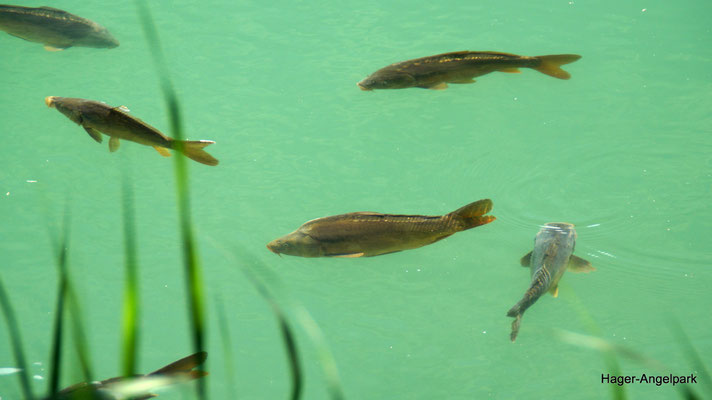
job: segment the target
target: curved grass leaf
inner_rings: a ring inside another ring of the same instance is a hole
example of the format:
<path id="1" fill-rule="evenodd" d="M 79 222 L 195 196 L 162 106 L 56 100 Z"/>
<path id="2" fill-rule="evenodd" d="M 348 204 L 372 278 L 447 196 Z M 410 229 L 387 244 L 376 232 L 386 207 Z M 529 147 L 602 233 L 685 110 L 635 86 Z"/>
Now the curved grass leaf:
<path id="1" fill-rule="evenodd" d="M 53 340 L 50 367 L 50 375 L 48 391 L 49 395 L 53 398 L 59 392 L 59 382 L 61 374 L 62 361 L 62 346 L 64 318 L 64 307 L 68 283 L 67 264 L 67 257 L 69 242 L 69 212 L 65 209 L 61 240 L 55 241 L 55 247 L 57 260 L 58 276 L 58 284 L 57 299 L 55 305 L 55 318 L 53 330 Z"/>
<path id="2" fill-rule="evenodd" d="M 6 321 L 10 337 L 12 350 L 18 370 L 18 377 L 20 381 L 20 385 L 25 399 L 30 400 L 34 399 L 34 397 L 30 383 L 29 374 L 26 361 L 24 354 L 21 337 L 13 309 L 1 278 L 0 279 L 0 306 Z"/>
<path id="3" fill-rule="evenodd" d="M 234 358 L 232 350 L 232 346 L 231 337 L 227 323 L 227 319 L 225 313 L 224 306 L 220 297 L 216 297 L 215 301 L 221 338 L 222 342 L 224 363 L 225 365 L 226 392 L 231 399 L 237 398 L 235 391 L 234 374 L 235 376 L 234 362 Z"/>
<path id="4" fill-rule="evenodd" d="M 205 350 L 204 337 L 205 326 L 204 315 L 204 308 L 203 285 L 200 265 L 197 253 L 190 214 L 190 199 L 186 161 L 184 157 L 174 157 L 174 163 L 176 179 L 177 202 L 180 225 L 181 237 L 188 297 L 188 305 L 191 323 L 191 330 L 195 352 L 200 352 Z M 146 1 L 135 0 L 142 26 L 151 55 L 161 83 L 161 87 L 168 110 L 170 125 L 171 136 L 178 141 L 184 139 L 179 101 L 169 76 L 158 33 Z M 204 399 L 206 395 L 206 388 L 203 380 L 199 380 L 197 385 L 199 398 Z M 182 148 L 176 147 L 177 152 L 181 152 Z M 181 142 L 176 142 L 179 147 Z"/>
<path id="5" fill-rule="evenodd" d="M 123 229 L 124 235 L 124 253 L 126 280 L 124 291 L 122 326 L 122 375 L 127 377 L 136 375 L 137 354 L 138 336 L 139 302 L 137 266 L 136 236 L 132 189 L 126 174 L 124 174 L 122 188 Z"/>
<path id="6" fill-rule="evenodd" d="M 263 296 L 269 295 L 268 303 L 278 305 L 279 304 L 274 293 L 279 293 L 281 297 L 288 297 L 290 308 L 295 311 L 297 324 L 305 331 L 317 351 L 320 365 L 324 374 L 328 392 L 331 399 L 336 400 L 344 400 L 343 390 L 335 360 L 321 329 L 303 305 L 285 294 L 286 290 L 277 275 L 273 273 L 266 265 L 258 260 L 242 247 L 237 249 L 241 256 L 239 260 L 235 253 L 230 252 L 214 243 L 215 247 L 219 249 L 224 255 L 235 263 L 248 278 Z M 267 289 L 275 287 L 274 291 Z M 279 311 L 283 317 L 284 312 Z"/>

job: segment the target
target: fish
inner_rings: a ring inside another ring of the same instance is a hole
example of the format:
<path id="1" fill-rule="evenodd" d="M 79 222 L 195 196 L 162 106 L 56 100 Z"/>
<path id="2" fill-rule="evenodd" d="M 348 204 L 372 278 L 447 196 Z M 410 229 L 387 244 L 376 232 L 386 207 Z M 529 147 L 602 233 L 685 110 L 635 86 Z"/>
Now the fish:
<path id="1" fill-rule="evenodd" d="M 0 29 L 13 36 L 32 42 L 42 43 L 47 51 L 59 51 L 75 46 L 98 48 L 115 48 L 120 44 L 106 28 L 93 21 L 78 16 L 62 10 L 46 6 L 35 8 L 10 5 L 0 5 Z"/>
<path id="2" fill-rule="evenodd" d="M 530 286 L 521 300 L 508 311 L 507 316 L 515 318 L 512 324 L 512 330 L 510 336 L 511 342 L 515 341 L 519 331 L 523 313 L 530 307 L 546 292 L 551 293 L 554 297 L 558 297 L 558 284 L 563 274 L 567 269 L 573 272 L 581 272 L 586 273 L 596 270 L 588 261 L 573 255 L 577 235 L 573 224 L 562 222 L 553 222 L 544 224 L 536 235 L 534 249 L 523 257 L 520 262 L 523 267 L 530 267 L 531 277 Z"/>
<path id="3" fill-rule="evenodd" d="M 91 138 L 99 143 L 103 141 L 102 133 L 110 137 L 109 142 L 109 148 L 112 153 L 119 149 L 120 139 L 127 140 L 153 147 L 163 156 L 167 157 L 171 154 L 165 149 L 171 149 L 181 152 L 186 156 L 193 160 L 206 165 L 215 166 L 219 161 L 203 150 L 203 148 L 216 142 L 208 140 L 177 140 L 166 136 L 158 130 L 139 119 L 128 114 L 128 110 L 125 106 L 112 107 L 102 102 L 78 98 L 48 96 L 44 99 L 48 107 L 55 108 L 71 120 L 84 128 Z"/>
<path id="4" fill-rule="evenodd" d="M 129 398 L 135 400 L 143 400 L 158 396 L 149 392 L 158 387 L 180 382 L 201 378 L 209 374 L 205 371 L 193 369 L 205 362 L 208 353 L 204 352 L 195 353 L 171 363 L 153 372 L 129 377 L 116 377 L 100 381 L 84 382 L 74 384 L 61 390 L 54 396 L 48 396 L 43 400 L 73 400 L 88 399 L 97 400 L 122 399 Z"/>
<path id="5" fill-rule="evenodd" d="M 439 216 L 407 215 L 384 214 L 373 212 L 356 212 L 320 218 L 308 221 L 292 233 L 267 243 L 267 248 L 274 253 L 305 257 L 370 257 L 418 248 L 441 240 L 455 233 L 487 224 L 495 220 L 495 216 L 485 215 L 492 210 L 493 204 L 490 199 L 483 199 L 472 203 L 450 213 Z"/>
<path id="6" fill-rule="evenodd" d="M 473 78 L 496 71 L 511 73 L 520 73 L 519 68 L 531 68 L 550 76 L 560 79 L 570 79 L 570 74 L 559 67 L 568 64 L 580 59 L 581 55 L 571 54 L 550 55 L 530 57 L 498 52 L 482 51 L 478 52 L 468 51 L 458 51 L 431 56 L 395 63 L 380 69 L 356 84 L 364 91 L 370 91 L 376 89 L 400 89 L 414 87 L 438 90 L 443 90 L 448 87 L 447 83 L 462 84 L 467 84 L 476 82 Z"/>

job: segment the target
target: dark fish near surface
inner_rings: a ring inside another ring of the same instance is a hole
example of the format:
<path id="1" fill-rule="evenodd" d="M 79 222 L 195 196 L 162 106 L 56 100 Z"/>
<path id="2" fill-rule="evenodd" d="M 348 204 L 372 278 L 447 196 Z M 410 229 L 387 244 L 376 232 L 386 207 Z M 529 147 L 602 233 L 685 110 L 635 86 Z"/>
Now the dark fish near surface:
<path id="1" fill-rule="evenodd" d="M 369 212 L 357 212 L 320 218 L 309 221 L 293 232 L 266 245 L 273 253 L 305 257 L 368 257 L 421 247 L 443 239 L 455 233 L 489 223 L 495 220 L 494 216 L 484 215 L 492 209 L 493 204 L 491 200 L 485 199 L 467 205 L 451 213 L 442 216 L 396 215 Z"/>
<path id="2" fill-rule="evenodd" d="M 518 333 L 523 313 L 541 297 L 548 290 L 554 297 L 558 297 L 558 283 L 567 268 L 574 272 L 590 272 L 596 270 L 589 262 L 572 254 L 574 250 L 577 235 L 573 224 L 565 223 L 546 223 L 536 235 L 534 249 L 521 259 L 522 266 L 531 268 L 531 284 L 521 300 L 507 312 L 507 316 L 516 318 L 512 324 L 511 341 L 514 342 Z"/>
<path id="3" fill-rule="evenodd" d="M 58 51 L 74 46 L 78 46 L 98 48 L 114 48 L 120 44 L 109 32 L 106 28 L 92 21 L 64 11 L 46 6 L 37 8 L 8 5 L 0 5 L 0 29 L 11 35 L 30 41 L 44 44 L 46 49 L 50 51 Z"/>
<path id="4" fill-rule="evenodd" d="M 548 75 L 561 79 L 570 79 L 570 74 L 559 67 L 562 65 L 572 63 L 582 57 L 574 54 L 551 55 L 530 57 L 498 52 L 481 52 L 461 51 L 442 54 L 404 61 L 390 65 L 379 70 L 357 84 L 362 90 L 385 89 L 399 89 L 413 87 L 441 90 L 448 87 L 447 83 L 464 84 L 476 82 L 473 78 L 496 71 L 514 73 L 519 73 L 519 68 L 531 68 Z"/>
<path id="5" fill-rule="evenodd" d="M 195 161 L 208 165 L 214 166 L 218 164 L 218 161 L 202 149 L 215 142 L 207 140 L 191 141 L 181 141 L 165 136 L 155 128 L 128 114 L 125 107 L 112 107 L 102 102 L 77 98 L 70 98 L 50 96 L 45 99 L 47 106 L 56 108 L 71 120 L 82 126 L 91 137 L 98 142 L 102 142 L 102 133 L 110 137 L 109 144 L 109 149 L 113 152 L 117 150 L 120 144 L 119 139 L 129 140 L 134 142 L 153 147 L 163 156 L 171 156 L 166 149 L 173 149 L 182 153 Z"/>
<path id="6" fill-rule="evenodd" d="M 63 389 L 54 396 L 49 396 L 45 400 L 54 399 L 60 400 L 107 399 L 122 399 L 129 398 L 135 400 L 143 400 L 158 396 L 149 392 L 161 386 L 200 378 L 207 375 L 207 372 L 193 369 L 204 363 L 207 357 L 207 352 L 200 352 L 185 357 L 148 374 L 129 377 L 117 377 L 99 381 L 78 383 Z"/>

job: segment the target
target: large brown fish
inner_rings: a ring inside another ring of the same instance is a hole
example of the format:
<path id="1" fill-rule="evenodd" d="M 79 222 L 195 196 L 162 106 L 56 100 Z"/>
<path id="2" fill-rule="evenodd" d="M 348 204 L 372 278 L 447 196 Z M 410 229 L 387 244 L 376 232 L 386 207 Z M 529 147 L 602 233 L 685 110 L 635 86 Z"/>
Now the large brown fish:
<path id="1" fill-rule="evenodd" d="M 36 8 L 8 5 L 0 5 L 0 29 L 11 35 L 30 41 L 44 44 L 46 50 L 53 51 L 62 50 L 74 46 L 78 46 L 98 48 L 115 48 L 120 44 L 109 32 L 106 28 L 92 21 L 64 11 L 49 7 L 42 7 Z"/>
<path id="2" fill-rule="evenodd" d="M 510 338 L 513 343 L 518 335 L 523 313 L 545 293 L 550 292 L 554 297 L 558 297 L 558 283 L 567 268 L 574 272 L 590 272 L 595 270 L 588 261 L 573 255 L 577 235 L 573 224 L 567 223 L 547 223 L 540 230 L 535 238 L 534 250 L 525 255 L 521 260 L 521 266 L 530 267 L 531 273 L 531 281 L 530 286 L 520 301 L 508 311 L 507 316 L 514 317 Z"/>
<path id="3" fill-rule="evenodd" d="M 498 52 L 482 52 L 460 51 L 425 57 L 396 63 L 380 69 L 357 84 L 362 90 L 387 89 L 399 89 L 413 87 L 441 90 L 448 87 L 447 83 L 465 84 L 476 82 L 473 78 L 496 71 L 514 73 L 520 73 L 519 68 L 530 68 L 559 79 L 570 79 L 570 74 L 559 67 L 562 65 L 571 63 L 581 58 L 581 55 L 569 54 L 540 56 L 530 57 Z"/>
<path id="4" fill-rule="evenodd" d="M 116 377 L 100 381 L 86 382 L 75 384 L 61 390 L 54 396 L 49 396 L 45 400 L 53 399 L 58 400 L 109 400 L 129 398 L 135 400 L 143 400 L 155 397 L 150 391 L 158 387 L 199 378 L 206 376 L 208 372 L 193 369 L 204 363 L 207 357 L 207 352 L 200 352 L 185 357 L 148 374 L 144 374 L 128 377 Z"/>
<path id="5" fill-rule="evenodd" d="M 268 243 L 266 247 L 274 253 L 305 257 L 365 257 L 381 255 L 424 246 L 445 238 L 455 233 L 489 223 L 495 220 L 495 216 L 483 215 L 492 210 L 492 200 L 484 199 L 467 205 L 453 212 L 442 216 L 396 215 L 371 212 L 357 212 L 320 218 L 309 221 L 292 233 Z"/>
<path id="6" fill-rule="evenodd" d="M 102 142 L 102 133 L 110 137 L 109 148 L 112 153 L 119 148 L 119 139 L 129 140 L 134 142 L 153 147 L 163 156 L 171 156 L 166 149 L 173 149 L 182 153 L 195 161 L 208 165 L 214 166 L 218 164 L 218 161 L 202 149 L 216 142 L 207 140 L 189 141 L 178 140 L 165 136 L 155 128 L 128 114 L 125 107 L 112 107 L 102 102 L 77 98 L 70 98 L 50 96 L 45 99 L 47 106 L 56 108 L 71 120 L 82 126 L 91 137 L 98 143 Z"/>

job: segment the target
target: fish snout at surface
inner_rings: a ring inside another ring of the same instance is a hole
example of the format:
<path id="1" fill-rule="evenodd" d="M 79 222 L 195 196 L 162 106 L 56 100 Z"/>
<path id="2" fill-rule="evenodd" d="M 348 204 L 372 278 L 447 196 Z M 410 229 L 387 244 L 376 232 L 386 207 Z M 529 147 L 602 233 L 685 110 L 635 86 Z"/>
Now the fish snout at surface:
<path id="1" fill-rule="evenodd" d="M 48 96 L 45 98 L 45 102 L 48 107 L 53 108 L 55 107 L 56 96 Z"/>

